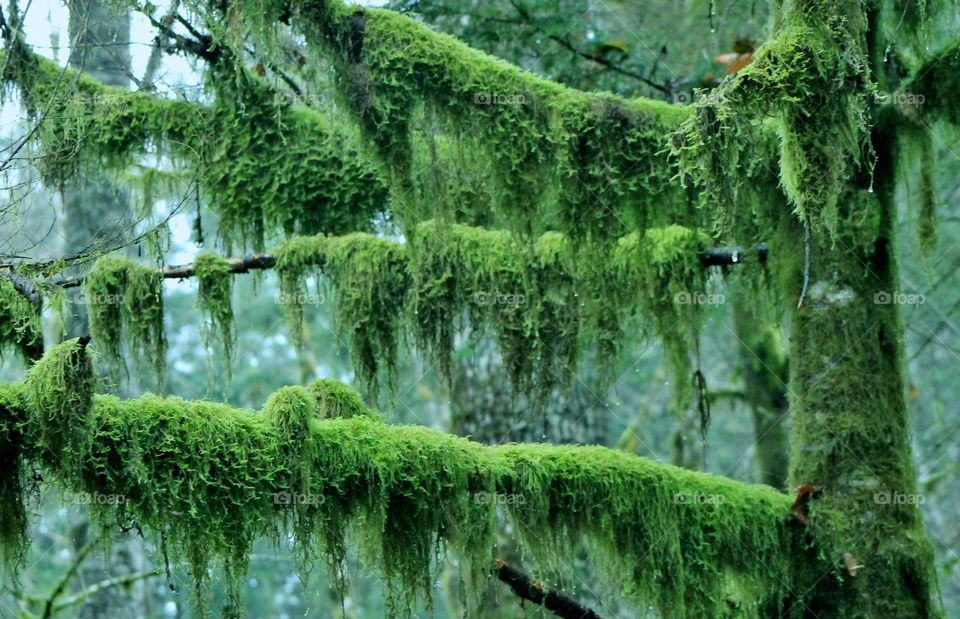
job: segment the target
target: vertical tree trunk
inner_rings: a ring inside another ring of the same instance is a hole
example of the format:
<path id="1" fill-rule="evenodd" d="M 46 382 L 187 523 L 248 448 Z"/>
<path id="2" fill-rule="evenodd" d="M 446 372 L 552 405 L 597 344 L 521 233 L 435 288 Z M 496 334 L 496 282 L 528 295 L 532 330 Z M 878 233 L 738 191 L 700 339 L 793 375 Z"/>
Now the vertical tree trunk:
<path id="1" fill-rule="evenodd" d="M 127 11 L 121 10 L 107 0 L 70 0 L 69 32 L 72 48 L 71 65 L 106 84 L 128 88 L 130 81 L 130 19 Z M 64 190 L 64 237 L 68 254 L 89 250 L 97 246 L 99 242 L 115 245 L 129 234 L 131 219 L 129 197 L 126 191 L 113 185 L 108 179 L 94 173 L 89 173 Z M 81 566 L 76 585 L 81 588 L 108 578 L 145 571 L 147 559 L 143 544 L 133 533 L 126 533 L 111 545 L 109 553 L 97 551 Z M 146 616 L 150 593 L 142 579 L 126 588 L 113 587 L 102 590 L 84 602 L 78 615 L 85 619 L 139 619 Z M 86 305 L 75 290 L 71 292 L 71 317 L 67 323 L 68 338 L 88 333 Z M 86 543 L 86 535 L 76 534 L 74 542 L 78 548 Z"/>
<path id="2" fill-rule="evenodd" d="M 864 188 L 853 189 L 842 199 L 837 239 L 814 242 L 810 285 L 806 301 L 793 314 L 790 354 L 791 476 L 792 484 L 814 484 L 823 488 L 811 498 L 809 530 L 821 549 L 823 562 L 811 576 L 815 584 L 804 605 L 817 616 L 868 617 L 925 617 L 933 614 L 931 593 L 935 587 L 932 553 L 916 501 L 916 475 L 912 459 L 901 367 L 903 336 L 896 303 L 887 303 L 898 289 L 894 247 L 895 212 L 892 204 L 889 168 L 878 164 L 875 177 L 882 184 L 876 193 Z M 876 140 L 880 157 L 889 159 L 889 152 Z M 787 298 L 797 298 L 797 288 L 791 288 Z M 804 248 L 797 246 L 793 254 L 801 258 Z"/>
<path id="3" fill-rule="evenodd" d="M 755 459 L 762 483 L 782 489 L 787 483 L 788 455 L 787 418 L 788 406 L 787 390 L 788 372 L 787 356 L 778 329 L 758 318 L 747 303 L 739 299 L 734 303 L 734 318 L 737 337 L 740 343 L 740 355 L 743 373 L 745 399 L 752 409 L 756 455 Z"/>

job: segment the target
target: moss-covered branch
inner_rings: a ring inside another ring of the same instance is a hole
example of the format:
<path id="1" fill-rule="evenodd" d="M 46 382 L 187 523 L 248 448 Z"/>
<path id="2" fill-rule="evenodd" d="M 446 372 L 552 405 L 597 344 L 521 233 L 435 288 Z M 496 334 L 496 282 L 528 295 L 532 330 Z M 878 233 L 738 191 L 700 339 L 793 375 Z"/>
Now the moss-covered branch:
<path id="1" fill-rule="evenodd" d="M 350 133 L 317 111 L 291 105 L 287 97 L 280 97 L 263 82 L 245 73 L 239 76 L 223 67 L 210 72 L 215 99 L 211 106 L 105 86 L 87 76 L 63 68 L 21 46 L 5 53 L 5 84 L 17 87 L 27 112 L 36 115 L 41 108 L 47 111 L 34 138 L 39 146 L 36 161 L 46 183 L 59 185 L 90 167 L 107 168 L 123 174 L 148 155 L 159 153 L 170 156 L 185 169 L 187 178 L 199 180 L 203 196 L 218 215 L 220 236 L 229 243 L 250 244 L 261 250 L 267 236 L 276 237 L 277 230 L 289 234 L 341 233 L 369 228 L 373 216 L 384 209 L 388 197 L 384 183 L 360 153 Z M 147 210 L 161 189 L 154 174 L 144 173 L 138 183 Z"/>
<path id="2" fill-rule="evenodd" d="M 394 199 L 408 222 L 435 216 L 448 201 L 421 183 L 424 164 L 441 160 L 444 173 L 469 179 L 476 169 L 484 170 L 484 185 L 451 207 L 469 210 L 467 222 L 498 213 L 497 225 L 536 232 L 556 228 L 573 237 L 615 238 L 638 228 L 671 223 L 688 224 L 693 215 L 688 193 L 671 181 L 677 171 L 667 152 L 670 135 L 688 115 L 686 108 L 646 99 L 628 99 L 608 94 L 581 92 L 544 79 L 467 46 L 394 11 L 347 6 L 336 0 L 323 2 L 235 2 L 228 13 L 246 17 L 253 33 L 269 38 L 280 20 L 289 20 L 321 54 L 334 60 L 338 72 L 337 87 L 391 176 Z M 426 126 L 426 135 L 441 134 L 439 147 L 419 135 Z M 456 144 L 445 149 L 442 138 L 450 137 Z M 225 37 L 237 36 L 226 29 Z"/>
<path id="3" fill-rule="evenodd" d="M 785 613 L 802 584 L 792 566 L 801 533 L 789 516 L 790 498 L 771 489 L 664 465 L 603 448 L 538 445 L 483 446 L 423 427 L 385 425 L 344 387 L 329 381 L 311 388 L 287 387 L 273 395 L 260 413 L 215 404 L 149 396 L 128 402 L 109 396 L 89 397 L 89 363 L 76 340 L 53 348 L 22 384 L 0 386 L 0 438 L 18 446 L 21 459 L 40 464 L 69 490 L 117 498 L 99 513 L 101 523 L 132 519 L 154 533 L 164 533 L 173 558 L 188 560 L 199 593 L 212 560 L 222 561 L 234 597 L 254 539 L 266 535 L 281 540 L 292 532 L 296 554 L 306 563 L 321 557 L 342 568 L 346 545 L 355 538 L 362 555 L 386 580 L 394 614 L 405 615 L 415 595 L 430 596 L 435 554 L 445 548 L 457 551 L 476 577 L 490 574 L 494 556 L 496 503 L 507 503 L 509 516 L 528 547 L 527 555 L 542 565 L 565 564 L 575 543 L 589 542 L 600 566 L 618 587 L 669 617 L 721 616 L 733 604 L 748 616 Z M 22 505 L 22 490 L 5 486 L 1 505 Z"/>

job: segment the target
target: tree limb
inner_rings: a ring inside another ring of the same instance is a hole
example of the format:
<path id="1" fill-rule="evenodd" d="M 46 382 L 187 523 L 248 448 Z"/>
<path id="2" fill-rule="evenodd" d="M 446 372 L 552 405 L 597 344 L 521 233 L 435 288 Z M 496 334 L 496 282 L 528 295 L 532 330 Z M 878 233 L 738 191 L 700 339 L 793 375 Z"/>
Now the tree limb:
<path id="1" fill-rule="evenodd" d="M 591 609 L 581 605 L 576 600 L 553 590 L 545 590 L 539 581 L 533 580 L 526 574 L 518 569 L 511 566 L 504 559 L 497 559 L 496 564 L 496 571 L 499 579 L 510 587 L 513 592 L 523 600 L 527 600 L 542 606 L 559 617 L 566 619 L 600 619 L 599 615 Z"/>

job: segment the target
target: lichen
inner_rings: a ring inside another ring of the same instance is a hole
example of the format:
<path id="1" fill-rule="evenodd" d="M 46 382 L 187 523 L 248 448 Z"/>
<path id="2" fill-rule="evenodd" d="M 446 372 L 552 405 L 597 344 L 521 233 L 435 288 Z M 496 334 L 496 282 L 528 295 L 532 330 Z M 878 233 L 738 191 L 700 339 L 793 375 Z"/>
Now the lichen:
<path id="1" fill-rule="evenodd" d="M 197 305 L 209 321 L 209 325 L 202 325 L 201 331 L 207 351 L 211 349 L 215 339 L 222 348 L 225 367 L 228 379 L 231 375 L 235 345 L 234 318 L 232 304 L 233 276 L 230 265 L 227 260 L 211 252 L 202 252 L 194 258 L 194 269 L 198 284 Z"/>
<path id="2" fill-rule="evenodd" d="M 124 343 L 133 352 L 137 360 L 152 368 L 158 384 L 162 385 L 166 359 L 162 286 L 163 278 L 161 272 L 115 254 L 107 254 L 98 259 L 84 281 L 84 294 L 87 303 L 91 333 L 98 349 L 104 353 L 110 366 L 115 370 L 126 367 L 122 352 Z"/>
<path id="3" fill-rule="evenodd" d="M 101 515 L 101 525 L 133 519 L 154 535 L 163 532 L 171 560 L 187 560 L 197 596 L 205 588 L 212 560 L 224 565 L 232 613 L 242 608 L 236 595 L 253 541 L 262 535 L 284 540 L 292 521 L 298 534 L 294 552 L 308 563 L 314 552 L 341 566 L 344 549 L 354 538 L 365 563 L 383 575 L 388 593 L 388 613 L 407 617 L 419 596 L 428 601 L 439 565 L 435 562 L 445 549 L 455 550 L 476 577 L 489 576 L 494 554 L 496 497 L 507 496 L 508 515 L 524 541 L 530 561 L 554 566 L 578 543 L 586 540 L 612 585 L 669 617 L 718 616 L 733 602 L 748 616 L 787 612 L 804 585 L 792 573 L 793 550 L 801 539 L 789 516 L 791 498 L 773 490 L 656 463 L 603 448 L 521 445 L 487 447 L 422 427 L 389 425 L 365 415 L 343 416 L 340 398 L 325 400 L 333 409 L 323 410 L 306 388 L 288 387 L 275 394 L 260 413 L 215 404 L 149 396 L 125 402 L 108 395 L 88 399 L 88 390 L 46 388 L 52 378 L 55 385 L 89 385 L 89 368 L 76 357 L 77 342 L 69 342 L 28 378 L 25 395 L 14 389 L 3 389 L 3 420 L 29 418 L 36 392 L 45 411 L 68 411 L 90 421 L 90 452 L 72 469 L 58 457 L 44 460 L 46 470 L 72 490 L 123 497 Z M 37 434 L 30 432 L 27 453 L 37 451 Z"/>

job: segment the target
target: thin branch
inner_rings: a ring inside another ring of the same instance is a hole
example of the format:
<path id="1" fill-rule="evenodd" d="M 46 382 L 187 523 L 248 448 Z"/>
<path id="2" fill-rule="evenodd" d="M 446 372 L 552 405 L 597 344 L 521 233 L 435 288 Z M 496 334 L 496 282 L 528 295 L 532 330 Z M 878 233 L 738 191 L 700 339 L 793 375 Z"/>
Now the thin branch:
<path id="1" fill-rule="evenodd" d="M 518 597 L 542 606 L 556 615 L 565 619 L 600 619 L 599 615 L 593 610 L 582 605 L 575 600 L 561 593 L 551 590 L 545 590 L 540 582 L 532 579 L 525 573 L 511 566 L 504 559 L 498 559 L 496 563 L 496 570 L 499 580 L 507 584 Z"/>
<path id="2" fill-rule="evenodd" d="M 69 582 L 76 573 L 80 566 L 94 548 L 97 541 L 96 537 L 81 548 L 67 571 L 62 577 L 47 599 L 44 608 L 43 619 L 48 619 L 52 617 L 55 610 L 54 604 L 59 596 L 62 595 Z"/>
<path id="3" fill-rule="evenodd" d="M 67 608 L 95 595 L 101 591 L 117 586 L 121 586 L 135 582 L 139 580 L 143 580 L 160 574 L 155 570 L 134 573 L 122 576 L 118 576 L 106 579 L 94 584 L 79 592 L 64 599 L 56 605 L 55 611 L 59 612 Z"/>

